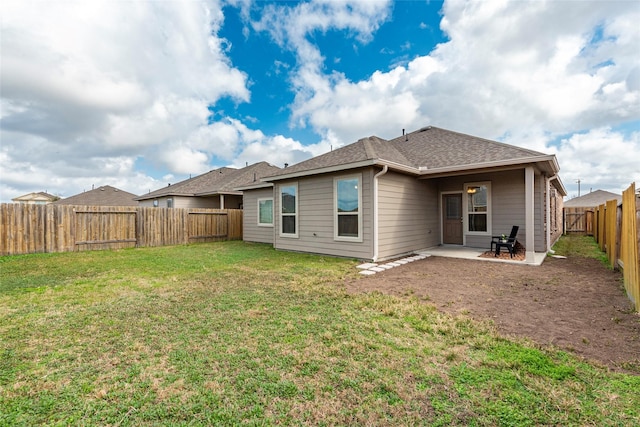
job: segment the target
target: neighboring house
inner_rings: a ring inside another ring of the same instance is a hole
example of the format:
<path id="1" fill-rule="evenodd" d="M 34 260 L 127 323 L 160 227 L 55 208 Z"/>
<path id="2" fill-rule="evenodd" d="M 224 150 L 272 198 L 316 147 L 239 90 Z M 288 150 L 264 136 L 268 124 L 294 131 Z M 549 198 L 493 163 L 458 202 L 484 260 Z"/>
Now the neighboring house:
<path id="1" fill-rule="evenodd" d="M 254 182 L 259 182 L 260 178 L 277 173 L 281 169 L 266 162 L 260 162 L 240 169 L 225 167 L 210 171 L 201 175 L 176 183 L 136 198 L 140 206 L 157 207 L 231 209 L 241 209 L 243 205 L 242 192 L 235 189 L 244 185 L 248 185 Z"/>
<path id="2" fill-rule="evenodd" d="M 378 261 L 442 244 L 489 249 L 492 235 L 508 233 L 513 225 L 519 225 L 518 241 L 526 247 L 526 262 L 534 263 L 534 252 L 546 252 L 562 233 L 560 224 L 553 224 L 551 206 L 561 202 L 567 192 L 558 177 L 559 167 L 555 156 L 434 127 L 426 127 L 388 141 L 372 136 L 284 169 L 264 178 L 261 183 L 241 188 L 244 192 L 244 240 L 271 243 L 278 249 L 326 254 Z"/>
<path id="3" fill-rule="evenodd" d="M 610 200 L 616 199 L 620 204 L 622 201 L 622 196 L 618 194 L 602 190 L 597 190 L 587 194 L 583 196 L 573 198 L 564 202 L 564 208 L 594 208 L 600 205 L 605 203 Z"/>
<path id="4" fill-rule="evenodd" d="M 60 205 L 72 205 L 95 206 L 138 206 L 138 202 L 134 199 L 138 196 L 120 189 L 107 185 L 90 190 L 57 201 L 53 204 Z"/>
<path id="5" fill-rule="evenodd" d="M 60 199 L 60 197 L 52 195 L 46 192 L 32 192 L 12 199 L 13 203 L 32 204 L 37 204 L 42 205 L 51 203 L 56 201 Z"/>

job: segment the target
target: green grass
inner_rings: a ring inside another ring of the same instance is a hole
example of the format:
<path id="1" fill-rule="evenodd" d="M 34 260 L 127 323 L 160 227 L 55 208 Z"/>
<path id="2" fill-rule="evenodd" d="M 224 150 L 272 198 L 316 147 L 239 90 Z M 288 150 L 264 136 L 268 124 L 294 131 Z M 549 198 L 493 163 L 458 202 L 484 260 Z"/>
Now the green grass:
<path id="1" fill-rule="evenodd" d="M 552 351 L 498 337 L 490 325 L 476 322 L 465 316 L 451 317 L 412 297 L 393 297 L 380 294 L 348 295 L 341 284 L 357 278 L 356 261 L 275 251 L 266 245 L 227 242 L 221 243 L 114 251 L 0 257 L 0 425 L 358 425 L 631 425 L 640 423 L 640 377 L 609 372 L 604 368 L 583 363 L 566 353 Z"/>
<path id="2" fill-rule="evenodd" d="M 563 235 L 553 247 L 553 249 L 557 255 L 598 259 L 606 265 L 609 266 L 609 262 L 606 253 L 602 252 L 592 236 L 585 236 L 570 234 L 568 235 Z"/>

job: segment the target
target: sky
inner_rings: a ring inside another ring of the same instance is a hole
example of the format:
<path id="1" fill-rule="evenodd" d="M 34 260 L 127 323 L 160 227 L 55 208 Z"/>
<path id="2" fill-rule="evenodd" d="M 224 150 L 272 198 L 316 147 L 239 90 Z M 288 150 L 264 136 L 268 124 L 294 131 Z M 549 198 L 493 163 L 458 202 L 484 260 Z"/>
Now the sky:
<path id="1" fill-rule="evenodd" d="M 193 1 L 3 0 L 0 9 L 0 203 L 37 190 L 66 197 L 106 184 L 140 195 L 222 166 L 241 167 L 264 160 L 278 166 L 293 164 L 372 135 L 389 139 L 429 125 L 491 139 L 557 156 L 569 198 L 599 189 L 620 193 L 634 181 L 640 185 L 640 10 L 640 1 L 453 0 L 449 1 L 273 1 L 225 0 Z"/>

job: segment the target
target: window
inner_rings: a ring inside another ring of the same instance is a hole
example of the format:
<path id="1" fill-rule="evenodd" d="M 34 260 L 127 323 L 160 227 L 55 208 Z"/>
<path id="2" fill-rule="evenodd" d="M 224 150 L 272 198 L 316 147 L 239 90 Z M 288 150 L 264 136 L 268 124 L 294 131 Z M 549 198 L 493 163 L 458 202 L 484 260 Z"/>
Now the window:
<path id="1" fill-rule="evenodd" d="M 280 187 L 280 216 L 281 222 L 280 235 L 284 237 L 298 237 L 298 225 L 297 221 L 298 203 L 297 193 L 298 189 L 297 182 L 296 184 L 284 185 Z"/>
<path id="2" fill-rule="evenodd" d="M 470 234 L 489 234 L 491 221 L 490 212 L 490 183 L 471 183 L 465 185 L 466 199 L 467 223 L 467 232 Z"/>
<path id="3" fill-rule="evenodd" d="M 258 226 L 273 226 L 273 198 L 263 198 L 258 200 Z"/>
<path id="4" fill-rule="evenodd" d="M 159 202 L 156 198 L 156 200 L 153 200 L 153 207 L 157 207 L 159 206 Z"/>
<path id="5" fill-rule="evenodd" d="M 174 199 L 171 198 L 167 199 L 166 204 L 167 202 L 167 208 L 173 208 L 173 200 Z"/>
<path id="6" fill-rule="evenodd" d="M 362 217 L 361 213 L 362 209 L 361 205 L 362 195 L 361 175 L 347 177 L 334 179 L 334 192 L 335 196 L 334 203 L 335 210 L 334 225 L 334 238 L 337 240 L 356 241 L 362 242 Z"/>

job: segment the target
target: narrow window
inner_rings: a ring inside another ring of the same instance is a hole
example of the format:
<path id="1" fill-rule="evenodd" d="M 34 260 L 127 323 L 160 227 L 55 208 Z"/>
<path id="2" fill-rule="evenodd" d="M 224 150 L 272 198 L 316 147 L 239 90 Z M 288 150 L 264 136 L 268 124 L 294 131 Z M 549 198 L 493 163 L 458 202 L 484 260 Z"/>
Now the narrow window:
<path id="1" fill-rule="evenodd" d="M 334 227 L 334 236 L 336 240 L 357 241 L 362 242 L 362 223 L 361 206 L 362 194 L 361 175 L 339 178 L 334 179 L 334 191 L 335 197 L 334 204 L 335 208 Z"/>
<path id="2" fill-rule="evenodd" d="M 471 234 L 486 234 L 490 232 L 490 225 L 491 221 L 490 212 L 490 183 L 473 183 L 464 185 L 467 196 L 466 200 L 467 220 L 467 232 Z"/>
<path id="3" fill-rule="evenodd" d="M 171 198 L 167 199 L 166 204 L 167 202 L 167 208 L 173 208 L 173 200 L 174 199 Z"/>
<path id="4" fill-rule="evenodd" d="M 273 226 L 273 198 L 263 198 L 258 200 L 258 226 Z"/>
<path id="5" fill-rule="evenodd" d="M 297 220 L 298 202 L 297 195 L 298 189 L 297 184 L 286 185 L 280 186 L 280 214 L 281 224 L 280 235 L 284 237 L 298 237 L 298 224 Z"/>

